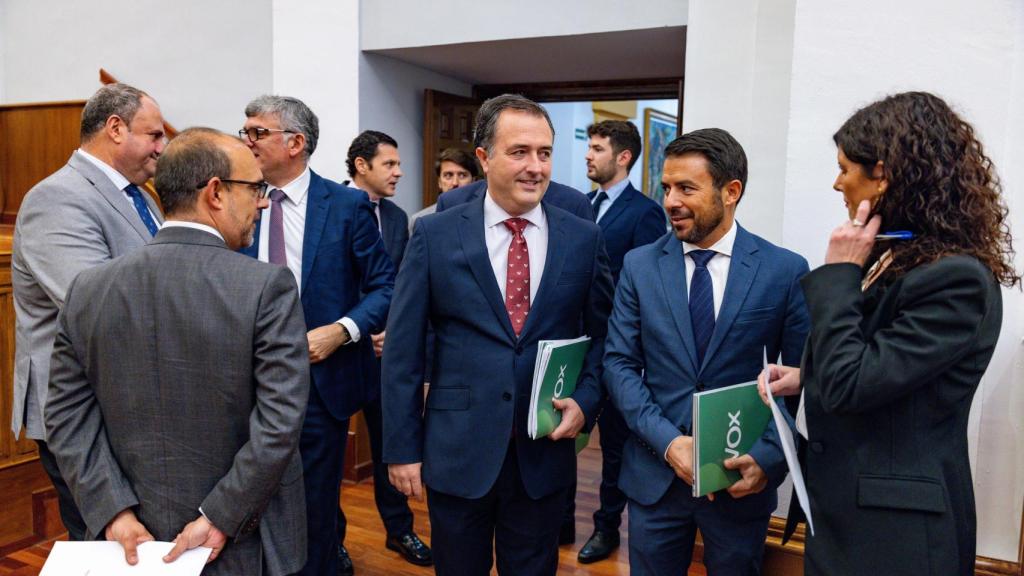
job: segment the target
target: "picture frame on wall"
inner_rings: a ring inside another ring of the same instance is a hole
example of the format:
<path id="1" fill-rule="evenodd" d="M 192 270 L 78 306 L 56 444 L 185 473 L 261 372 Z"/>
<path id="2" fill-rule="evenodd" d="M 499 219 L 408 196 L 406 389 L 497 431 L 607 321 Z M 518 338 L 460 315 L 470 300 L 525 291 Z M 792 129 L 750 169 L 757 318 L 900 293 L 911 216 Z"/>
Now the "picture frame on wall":
<path id="1" fill-rule="evenodd" d="M 661 186 L 661 178 L 665 156 L 665 149 L 668 144 L 677 137 L 677 117 L 654 109 L 648 108 L 644 110 L 644 144 L 643 153 L 642 192 L 662 205 L 664 195 Z"/>

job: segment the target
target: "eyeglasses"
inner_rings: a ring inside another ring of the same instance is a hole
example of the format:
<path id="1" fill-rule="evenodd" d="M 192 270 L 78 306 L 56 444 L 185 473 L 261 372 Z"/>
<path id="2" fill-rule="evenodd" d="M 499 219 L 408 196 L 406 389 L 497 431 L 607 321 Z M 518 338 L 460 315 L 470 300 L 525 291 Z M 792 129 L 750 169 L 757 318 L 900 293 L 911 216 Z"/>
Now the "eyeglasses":
<path id="1" fill-rule="evenodd" d="M 295 134 L 295 131 L 280 129 L 274 129 L 258 127 L 252 127 L 248 128 L 239 129 L 238 134 L 240 139 L 248 139 L 249 142 L 253 143 L 266 137 L 275 132 L 290 133 Z"/>
<path id="2" fill-rule="evenodd" d="M 238 184 L 248 186 L 256 195 L 257 199 L 267 198 L 270 186 L 268 182 L 264 181 L 250 181 L 230 179 L 220 179 L 221 182 L 228 184 Z M 197 185 L 195 189 L 203 189 L 209 182 Z"/>

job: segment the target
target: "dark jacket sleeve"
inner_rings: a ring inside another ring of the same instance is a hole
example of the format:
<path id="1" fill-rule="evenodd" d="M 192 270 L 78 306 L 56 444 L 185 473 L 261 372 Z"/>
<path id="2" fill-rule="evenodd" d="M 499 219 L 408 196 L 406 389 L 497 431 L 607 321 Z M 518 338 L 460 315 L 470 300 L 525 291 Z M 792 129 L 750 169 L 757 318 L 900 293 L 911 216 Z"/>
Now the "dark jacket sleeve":
<path id="1" fill-rule="evenodd" d="M 608 259 L 601 236 L 598 232 L 595 236 L 594 246 L 595 262 L 586 304 L 584 308 L 583 328 L 585 333 L 591 337 L 591 347 L 585 360 L 576 390 L 572 396 L 586 416 L 587 430 L 595 422 L 599 412 L 599 406 L 604 395 L 602 384 L 602 368 L 608 321 L 612 305 L 612 283 Z"/>
<path id="2" fill-rule="evenodd" d="M 357 203 L 352 229 L 351 250 L 350 260 L 356 265 L 360 284 L 360 292 L 364 295 L 356 305 L 344 314 L 358 326 L 361 335 L 379 333 L 385 326 L 394 286 L 394 269 L 378 229 L 372 206 L 369 201 L 364 198 Z"/>

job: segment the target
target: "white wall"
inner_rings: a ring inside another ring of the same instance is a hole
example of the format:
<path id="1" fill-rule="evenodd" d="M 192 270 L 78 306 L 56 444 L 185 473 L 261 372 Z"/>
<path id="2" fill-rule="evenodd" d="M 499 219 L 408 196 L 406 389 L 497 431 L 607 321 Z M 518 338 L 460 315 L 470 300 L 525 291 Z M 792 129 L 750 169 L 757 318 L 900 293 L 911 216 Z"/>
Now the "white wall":
<path id="1" fill-rule="evenodd" d="M 7 50 L 6 43 L 7 35 L 5 23 L 6 21 L 6 2 L 0 0 L 0 104 L 6 103 L 6 84 L 5 80 L 6 54 Z"/>
<path id="2" fill-rule="evenodd" d="M 349 144 L 359 131 L 359 37 L 358 0 L 273 0 L 273 93 L 300 98 L 318 115 L 321 139 L 310 163 L 312 169 L 328 179 L 339 181 L 347 178 L 344 162 Z"/>
<path id="3" fill-rule="evenodd" d="M 747 189 L 736 216 L 745 228 L 777 244 L 783 240 L 783 213 L 780 199 L 784 191 L 792 45 L 793 22 L 796 0 L 735 0 L 723 1 L 693 0 L 690 5 L 686 61 L 683 130 L 687 132 L 703 128 L 715 127 L 727 130 L 743 145 L 748 157 L 748 173 Z M 832 25 L 823 23 L 826 30 Z"/>
<path id="4" fill-rule="evenodd" d="M 363 50 L 373 50 L 506 39 L 569 35 L 686 25 L 688 0 L 645 0 L 642 10 L 623 10 L 619 0 L 522 0 L 518 2 L 479 2 L 472 0 L 449 0 L 441 4 L 411 0 L 362 0 Z"/>
<path id="5" fill-rule="evenodd" d="M 394 138 L 399 144 L 403 175 L 397 187 L 395 202 L 411 215 L 422 208 L 422 187 L 424 103 L 424 90 L 429 88 L 463 96 L 470 96 L 472 87 L 455 79 L 387 57 L 373 54 L 361 54 L 359 62 L 359 131 L 370 129 L 384 132 Z M 344 171 L 344 160 L 351 140 L 357 132 L 346 142 L 339 167 Z"/>
<path id="6" fill-rule="evenodd" d="M 1007 0 L 944 3 L 942 11 L 926 0 L 908 0 L 897 4 L 883 0 L 864 0 L 855 4 L 839 2 L 800 2 L 796 10 L 786 169 L 785 197 L 777 199 L 785 208 L 784 245 L 805 255 L 813 267 L 821 264 L 830 231 L 847 217 L 838 194 L 830 188 L 836 174 L 836 151 L 830 136 L 855 109 L 889 93 L 913 89 L 929 90 L 948 100 L 973 126 L 1004 177 L 1005 194 L 1020 207 L 1024 176 L 1019 167 L 1024 140 L 1020 108 L 1023 98 L 1021 79 L 1024 5 Z M 1020 311 L 1024 298 L 1017 290 L 1004 292 L 1004 325 L 999 347 L 974 402 L 970 433 L 972 461 L 974 465 L 978 524 L 978 554 L 1016 561 L 1020 535 L 1024 469 L 1020 447 L 1024 439 L 1024 396 L 1019 388 L 1023 380 Z M 1024 230 L 1019 208 L 1012 217 L 1019 238 Z"/>
<path id="7" fill-rule="evenodd" d="M 198 0 L 183 0 L 171 3 L 154 0 L 94 0 L 90 2 L 68 2 L 60 0 L 16 0 L 3 2 L 0 32 L 3 40 L 2 101 L 9 103 L 88 99 L 100 86 L 98 70 L 102 67 L 122 81 L 146 90 L 160 103 L 166 120 L 179 129 L 194 125 L 204 125 L 235 132 L 244 121 L 243 107 L 251 97 L 271 90 L 271 0 L 226 0 L 211 3 Z"/>

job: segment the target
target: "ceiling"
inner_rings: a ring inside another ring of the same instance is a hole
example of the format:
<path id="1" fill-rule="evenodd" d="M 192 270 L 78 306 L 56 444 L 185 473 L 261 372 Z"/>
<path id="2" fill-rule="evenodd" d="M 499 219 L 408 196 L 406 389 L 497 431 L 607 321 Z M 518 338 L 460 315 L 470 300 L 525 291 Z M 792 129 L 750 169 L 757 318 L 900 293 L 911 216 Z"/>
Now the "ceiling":
<path id="1" fill-rule="evenodd" d="M 649 78 L 678 78 L 684 76 L 686 35 L 686 26 L 656 28 L 565 36 L 556 36 L 367 51 L 401 60 L 471 84 L 497 84 L 592 81 Z"/>

